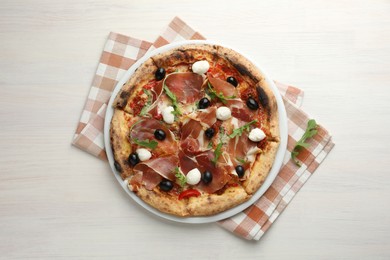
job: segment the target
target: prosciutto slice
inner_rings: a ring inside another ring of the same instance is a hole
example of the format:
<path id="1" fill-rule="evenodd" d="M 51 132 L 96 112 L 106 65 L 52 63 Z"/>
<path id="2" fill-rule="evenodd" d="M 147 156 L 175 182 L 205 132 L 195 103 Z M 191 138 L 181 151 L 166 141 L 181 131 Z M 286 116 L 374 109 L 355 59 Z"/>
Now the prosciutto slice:
<path id="1" fill-rule="evenodd" d="M 201 124 L 207 127 L 209 127 L 211 126 L 217 121 L 216 114 L 217 109 L 216 106 L 213 106 L 206 109 L 202 109 L 198 110 L 197 116 L 196 116 L 195 120 L 199 121 Z"/>
<path id="2" fill-rule="evenodd" d="M 231 178 L 227 171 L 225 167 L 216 166 L 212 161 L 214 157 L 214 153 L 212 151 L 208 151 L 200 152 L 193 149 L 197 147 L 192 145 L 196 144 L 196 140 L 188 141 L 188 139 L 181 144 L 181 149 L 179 153 L 181 171 L 186 175 L 191 169 L 198 168 L 202 173 L 207 170 L 213 174 L 213 179 L 211 183 L 205 184 L 201 182 L 195 186 L 198 189 L 209 193 L 213 193 L 224 187 L 224 186 Z"/>
<path id="3" fill-rule="evenodd" d="M 256 118 L 257 112 L 249 109 L 245 103 L 240 99 L 231 99 L 233 100 L 228 100 L 226 106 L 227 106 L 231 109 L 232 115 L 232 116 L 245 122 L 247 122 L 251 121 Z"/>
<path id="4" fill-rule="evenodd" d="M 175 167 L 177 167 L 179 160 L 177 156 L 170 156 L 166 157 L 162 157 L 156 158 L 143 162 L 139 163 L 133 168 L 135 175 L 142 175 L 142 183 L 145 185 L 146 189 L 151 190 L 157 186 L 164 178 L 168 179 L 175 182 Z"/>
<path id="5" fill-rule="evenodd" d="M 170 75 L 165 79 L 165 83 L 171 92 L 175 94 L 178 100 L 182 103 L 192 103 L 197 100 L 201 97 L 201 87 L 203 83 L 203 77 L 198 74 L 190 72 L 184 73 L 174 73 Z"/>
<path id="6" fill-rule="evenodd" d="M 251 141 L 248 137 L 248 132 L 246 131 L 245 130 L 241 136 L 236 136 L 236 137 L 229 140 L 227 150 L 228 148 L 228 153 L 230 156 L 231 162 L 233 163 L 234 167 L 238 165 L 240 165 L 244 164 L 238 160 L 243 160 L 251 162 L 253 158 L 250 157 L 254 155 L 258 152 L 259 152 L 259 148 L 257 148 L 257 143 Z"/>
<path id="7" fill-rule="evenodd" d="M 226 97 L 237 96 L 237 92 L 234 86 L 229 83 L 226 81 L 216 78 L 214 78 L 209 72 L 207 75 L 210 83 L 214 89 L 217 93 L 221 93 Z"/>
<path id="8" fill-rule="evenodd" d="M 134 124 L 130 133 L 130 138 L 134 140 L 136 139 L 141 140 L 154 140 L 158 142 L 156 150 L 157 154 L 162 155 L 168 155 L 177 153 L 178 144 L 174 137 L 174 134 L 164 125 L 160 121 L 153 119 L 148 118 L 140 121 Z M 166 134 L 166 138 L 163 140 L 158 140 L 154 137 L 154 133 L 156 129 L 162 129 Z"/>

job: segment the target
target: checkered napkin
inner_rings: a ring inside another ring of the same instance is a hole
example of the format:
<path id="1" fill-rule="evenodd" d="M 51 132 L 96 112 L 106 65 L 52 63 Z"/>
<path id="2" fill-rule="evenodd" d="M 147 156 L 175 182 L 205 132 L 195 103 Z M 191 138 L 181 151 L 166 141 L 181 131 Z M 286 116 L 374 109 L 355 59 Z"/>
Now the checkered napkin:
<path id="1" fill-rule="evenodd" d="M 277 82 L 275 82 L 283 98 L 288 118 L 288 146 L 281 169 L 272 185 L 260 199 L 244 211 L 230 218 L 217 222 L 220 226 L 246 239 L 260 239 L 311 175 L 317 168 L 334 146 L 328 131 L 320 125 L 318 129 L 318 134 L 309 140 L 310 146 L 299 154 L 298 159 L 303 162 L 301 167 L 297 167 L 290 159 L 291 153 L 296 141 L 300 139 L 305 130 L 309 116 L 299 108 L 303 100 L 303 93 L 300 89 Z M 106 43 L 83 111 L 74 136 L 73 145 L 102 159 L 107 160 L 104 148 L 103 131 L 104 120 L 107 104 L 117 83 L 129 68 L 133 64 L 149 51 L 169 43 L 176 41 L 194 39 L 205 39 L 202 35 L 192 29 L 179 18 L 175 17 L 164 32 L 152 43 L 115 33 L 110 33 Z"/>

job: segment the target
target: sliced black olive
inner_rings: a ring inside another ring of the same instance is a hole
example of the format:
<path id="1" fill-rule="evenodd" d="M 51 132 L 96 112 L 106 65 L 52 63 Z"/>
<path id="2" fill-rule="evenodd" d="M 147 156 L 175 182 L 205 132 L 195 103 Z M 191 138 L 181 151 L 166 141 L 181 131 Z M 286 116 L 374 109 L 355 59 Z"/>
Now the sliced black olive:
<path id="1" fill-rule="evenodd" d="M 205 109 L 211 105 L 209 104 L 211 104 L 209 99 L 205 98 L 203 98 L 199 100 L 198 107 L 200 109 Z"/>
<path id="2" fill-rule="evenodd" d="M 122 168 L 120 164 L 116 161 L 115 160 L 114 165 L 115 169 L 119 172 L 122 172 Z"/>
<path id="3" fill-rule="evenodd" d="M 164 79 L 166 72 L 164 68 L 158 68 L 156 72 L 155 71 L 155 76 L 156 80 L 160 80 Z"/>
<path id="4" fill-rule="evenodd" d="M 259 106 L 257 102 L 254 98 L 250 97 L 249 97 L 247 101 L 246 102 L 246 103 L 249 109 L 250 108 L 252 110 L 256 110 L 260 107 Z"/>
<path id="5" fill-rule="evenodd" d="M 236 79 L 233 77 L 231 76 L 227 78 L 226 81 L 231 84 L 235 87 L 237 87 L 238 83 Z"/>
<path id="6" fill-rule="evenodd" d="M 210 183 L 212 181 L 213 177 L 212 173 L 209 171 L 205 171 L 202 175 L 201 180 L 202 178 L 202 181 L 206 184 Z"/>
<path id="7" fill-rule="evenodd" d="M 214 136 L 215 132 L 214 128 L 208 128 L 205 132 L 206 137 L 210 139 Z"/>
<path id="8" fill-rule="evenodd" d="M 128 162 L 133 166 L 134 166 L 140 162 L 140 160 L 137 154 L 138 153 L 131 153 L 128 158 Z"/>
<path id="9" fill-rule="evenodd" d="M 166 133 L 161 129 L 156 129 L 154 133 L 155 138 L 162 141 L 163 140 L 166 138 Z"/>
<path id="10" fill-rule="evenodd" d="M 173 183 L 169 180 L 164 180 L 160 182 L 159 185 L 160 189 L 167 192 L 168 191 L 170 191 L 173 187 Z"/>
<path id="11" fill-rule="evenodd" d="M 241 165 L 239 165 L 235 167 L 235 169 L 239 177 L 242 178 L 244 176 L 245 170 L 243 166 Z"/>

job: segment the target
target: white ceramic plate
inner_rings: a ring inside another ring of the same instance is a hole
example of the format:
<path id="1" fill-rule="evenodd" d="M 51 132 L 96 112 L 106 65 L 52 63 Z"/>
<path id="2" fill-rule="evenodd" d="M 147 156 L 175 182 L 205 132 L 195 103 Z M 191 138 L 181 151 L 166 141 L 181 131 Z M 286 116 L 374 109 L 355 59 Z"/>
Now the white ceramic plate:
<path id="1" fill-rule="evenodd" d="M 288 134 L 287 127 L 287 118 L 285 108 L 280 94 L 273 82 L 265 74 L 263 69 L 259 69 L 263 74 L 267 83 L 271 88 L 276 98 L 278 107 L 280 132 L 281 142 L 276 155 L 275 160 L 270 172 L 265 181 L 258 191 L 247 201 L 235 207 L 218 214 L 212 216 L 196 217 L 179 217 L 163 213 L 152 207 L 143 201 L 127 188 L 127 186 L 114 167 L 114 159 L 110 142 L 110 124 L 114 110 L 112 106 L 114 100 L 124 83 L 126 83 L 131 76 L 140 65 L 149 58 L 155 55 L 186 44 L 214 44 L 224 46 L 224 45 L 209 41 L 192 40 L 190 41 L 182 41 L 169 44 L 148 53 L 134 64 L 126 73 L 116 86 L 110 99 L 106 113 L 104 127 L 104 138 L 106 151 L 110 166 L 114 175 L 119 183 L 129 196 L 149 212 L 166 219 L 177 222 L 197 224 L 195 223 L 206 223 L 218 221 L 232 216 L 242 211 L 251 205 L 261 197 L 270 186 L 277 175 L 282 164 L 287 145 L 287 138 Z M 249 60 L 259 68 L 260 68 L 253 60 L 246 58 Z"/>

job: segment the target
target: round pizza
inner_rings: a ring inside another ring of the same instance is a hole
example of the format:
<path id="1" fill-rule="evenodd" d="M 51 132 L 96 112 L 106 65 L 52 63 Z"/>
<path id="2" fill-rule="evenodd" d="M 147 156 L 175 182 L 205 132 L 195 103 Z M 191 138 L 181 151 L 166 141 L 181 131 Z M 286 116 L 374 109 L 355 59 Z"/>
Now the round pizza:
<path id="1" fill-rule="evenodd" d="M 273 164 L 280 141 L 278 111 L 276 99 L 263 74 L 247 59 L 231 49 L 217 45 L 205 44 L 188 44 L 153 56 L 142 63 L 121 89 L 114 101 L 114 112 L 110 127 L 110 137 L 115 167 L 131 191 L 148 204 L 162 212 L 182 217 L 195 216 L 210 216 L 230 209 L 248 200 L 261 187 Z"/>

